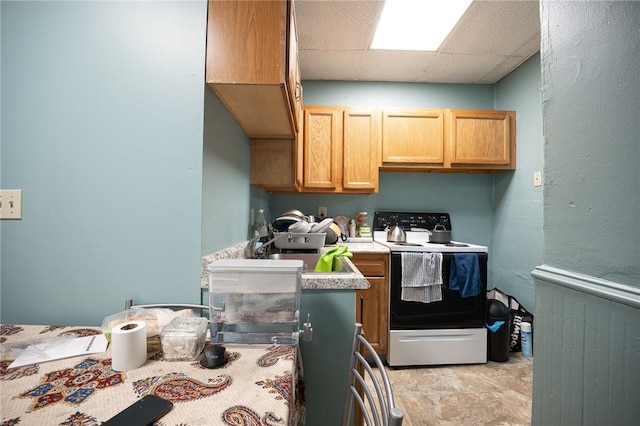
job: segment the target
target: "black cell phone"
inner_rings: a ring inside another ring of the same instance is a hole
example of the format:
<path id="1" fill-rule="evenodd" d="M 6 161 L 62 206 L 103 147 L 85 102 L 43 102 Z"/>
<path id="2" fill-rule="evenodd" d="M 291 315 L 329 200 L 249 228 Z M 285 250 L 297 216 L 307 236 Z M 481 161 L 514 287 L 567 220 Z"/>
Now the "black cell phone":
<path id="1" fill-rule="evenodd" d="M 151 395 L 145 396 L 102 424 L 102 426 L 144 426 L 151 425 L 160 418 L 170 411 L 173 407 L 173 403 L 167 400 Z"/>

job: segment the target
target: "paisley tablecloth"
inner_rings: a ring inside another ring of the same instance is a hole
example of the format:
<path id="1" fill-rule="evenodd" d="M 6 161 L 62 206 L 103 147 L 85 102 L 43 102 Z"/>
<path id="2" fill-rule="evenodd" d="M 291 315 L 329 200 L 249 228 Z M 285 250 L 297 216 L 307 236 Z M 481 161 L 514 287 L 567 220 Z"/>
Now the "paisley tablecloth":
<path id="1" fill-rule="evenodd" d="M 304 415 L 304 389 L 299 351 L 297 346 L 283 345 L 227 345 L 228 362 L 220 368 L 208 369 L 201 367 L 198 361 L 184 362 L 163 362 L 161 353 L 153 356 L 140 368 L 125 372 L 112 371 L 109 352 L 82 356 L 8 369 L 15 354 L 10 349 L 25 341 L 32 342 L 63 335 L 84 336 L 101 333 L 101 329 L 92 327 L 70 327 L 0 324 L 0 425 L 99 425 L 147 394 L 153 394 L 174 402 L 173 409 L 155 424 L 162 426 L 233 425 L 296 425 Z"/>

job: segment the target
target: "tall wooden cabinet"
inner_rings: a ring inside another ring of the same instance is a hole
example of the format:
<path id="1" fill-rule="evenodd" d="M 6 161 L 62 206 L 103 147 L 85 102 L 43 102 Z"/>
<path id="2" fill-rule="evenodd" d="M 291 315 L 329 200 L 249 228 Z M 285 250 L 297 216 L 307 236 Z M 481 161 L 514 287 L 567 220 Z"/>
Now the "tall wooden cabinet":
<path id="1" fill-rule="evenodd" d="M 371 285 L 369 289 L 356 291 L 356 321 L 362 323 L 364 334 L 378 354 L 387 354 L 389 324 L 388 320 L 389 300 L 389 255 L 385 253 L 355 253 L 351 259 L 354 264 L 367 279 Z"/>
<path id="2" fill-rule="evenodd" d="M 256 138 L 285 138 L 294 139 L 299 126 L 298 119 L 301 105 L 300 82 L 297 48 L 297 40 L 293 2 L 284 0 L 271 0 L 267 1 L 253 0 L 240 1 L 208 0 L 208 13 L 206 69 L 206 82 L 216 93 L 227 108 L 238 121 L 249 137 Z"/>
<path id="3" fill-rule="evenodd" d="M 376 111 L 372 109 L 308 106 L 304 108 L 303 141 L 303 192 L 343 193 L 373 193 L 378 191 L 378 165 L 379 121 Z"/>

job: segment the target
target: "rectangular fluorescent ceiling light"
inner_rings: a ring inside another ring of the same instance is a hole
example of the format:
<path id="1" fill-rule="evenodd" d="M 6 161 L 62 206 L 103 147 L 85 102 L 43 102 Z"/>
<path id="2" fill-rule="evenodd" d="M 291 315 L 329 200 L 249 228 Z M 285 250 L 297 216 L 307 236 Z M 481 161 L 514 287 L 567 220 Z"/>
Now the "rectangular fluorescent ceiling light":
<path id="1" fill-rule="evenodd" d="M 386 0 L 371 47 L 371 49 L 378 50 L 436 51 L 470 5 L 473 0 Z"/>

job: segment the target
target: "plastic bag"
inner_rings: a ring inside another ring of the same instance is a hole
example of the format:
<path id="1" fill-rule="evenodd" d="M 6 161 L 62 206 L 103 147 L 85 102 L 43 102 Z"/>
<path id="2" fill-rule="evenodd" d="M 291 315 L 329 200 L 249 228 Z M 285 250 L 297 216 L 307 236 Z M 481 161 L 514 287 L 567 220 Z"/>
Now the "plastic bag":
<path id="1" fill-rule="evenodd" d="M 147 337 L 148 338 L 160 335 L 162 328 L 168 324 L 173 318 L 180 317 L 194 317 L 194 312 L 190 309 L 186 309 L 175 311 L 168 308 L 134 308 L 136 307 L 105 317 L 102 323 L 102 330 L 109 342 L 111 341 L 111 329 L 121 323 L 131 321 L 144 321 L 146 325 Z"/>
<path id="2" fill-rule="evenodd" d="M 534 315 L 528 311 L 512 296 L 506 294 L 497 288 L 487 291 L 487 300 L 497 300 L 505 304 L 510 310 L 510 340 L 509 344 L 510 348 L 510 352 L 521 352 L 521 322 L 528 322 L 533 325 Z"/>

